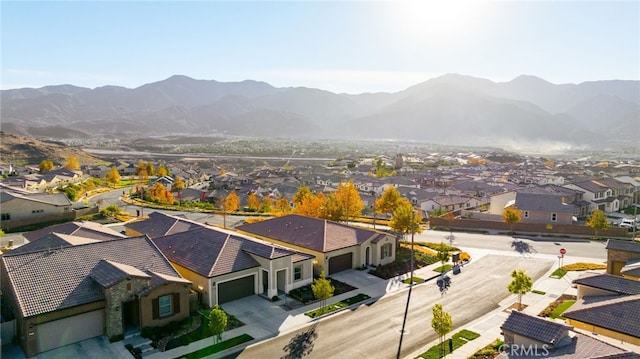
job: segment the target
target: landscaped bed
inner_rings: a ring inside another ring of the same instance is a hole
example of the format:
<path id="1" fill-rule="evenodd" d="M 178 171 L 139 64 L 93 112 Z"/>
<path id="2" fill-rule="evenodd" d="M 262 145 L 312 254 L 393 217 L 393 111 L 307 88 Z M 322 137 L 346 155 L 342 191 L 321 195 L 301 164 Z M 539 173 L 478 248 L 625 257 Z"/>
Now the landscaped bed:
<path id="1" fill-rule="evenodd" d="M 463 329 L 455 334 L 451 337 L 453 350 L 454 351 L 468 342 L 480 337 L 480 334 L 474 332 L 469 330 Z M 437 359 L 441 358 L 441 346 L 437 344 L 430 348 L 430 349 L 418 356 L 418 358 L 429 359 Z M 445 356 L 453 352 L 449 350 L 449 345 L 448 340 L 445 340 L 443 347 Z"/>
<path id="2" fill-rule="evenodd" d="M 319 316 L 340 310 L 354 304 L 370 299 L 370 296 L 363 294 L 358 294 L 358 295 L 348 298 L 344 300 L 327 306 L 323 308 L 319 308 L 315 310 L 307 312 L 304 314 L 312 318 L 315 318 Z"/>
<path id="3" fill-rule="evenodd" d="M 180 358 L 195 359 L 202 358 L 219 352 L 233 347 L 246 342 L 253 340 L 254 338 L 247 334 L 242 334 L 242 335 L 223 341 L 201 349 L 191 353 L 177 357 L 176 359 Z"/>
<path id="4" fill-rule="evenodd" d="M 389 279 L 399 275 L 407 273 L 411 271 L 411 252 L 410 248 L 401 247 L 397 251 L 395 261 L 389 264 L 383 266 L 379 266 L 368 272 L 383 279 Z M 434 257 L 418 251 L 414 251 L 415 254 L 414 259 L 414 269 L 418 269 L 437 262 L 439 261 Z"/>
<path id="5" fill-rule="evenodd" d="M 576 302 L 576 296 L 571 295 L 563 294 L 553 302 L 550 303 L 543 311 L 538 314 L 538 316 L 542 317 L 561 318 L 561 314 L 565 311 L 572 305 Z"/>
<path id="6" fill-rule="evenodd" d="M 316 301 L 311 285 L 306 286 L 297 288 L 290 291 L 288 295 L 293 298 L 299 301 L 305 305 Z M 342 294 L 357 289 L 350 285 L 343 282 L 338 281 L 329 277 L 327 277 L 331 284 L 334 288 L 334 296 Z"/>

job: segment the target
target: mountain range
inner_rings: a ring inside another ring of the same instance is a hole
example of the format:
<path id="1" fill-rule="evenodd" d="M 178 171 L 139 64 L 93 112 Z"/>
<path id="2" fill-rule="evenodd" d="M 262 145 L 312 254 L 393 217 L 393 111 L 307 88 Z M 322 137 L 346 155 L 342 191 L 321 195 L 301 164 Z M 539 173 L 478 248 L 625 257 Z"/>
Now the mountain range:
<path id="1" fill-rule="evenodd" d="M 300 87 L 278 88 L 264 82 L 249 80 L 238 82 L 220 82 L 212 80 L 198 80 L 179 75 L 132 89 L 115 86 L 106 86 L 93 89 L 67 85 L 1 90 L 1 118 L 3 131 L 22 135 L 63 139 L 68 138 L 110 137 L 127 138 L 183 134 L 213 135 L 218 134 L 266 137 L 385 139 L 418 141 L 456 145 L 531 146 L 555 148 L 588 148 L 593 149 L 637 147 L 640 136 L 640 81 L 615 80 L 556 85 L 534 76 L 520 76 L 508 82 L 497 82 L 465 75 L 450 74 L 432 79 L 395 93 L 338 94 L 319 89 Z"/>

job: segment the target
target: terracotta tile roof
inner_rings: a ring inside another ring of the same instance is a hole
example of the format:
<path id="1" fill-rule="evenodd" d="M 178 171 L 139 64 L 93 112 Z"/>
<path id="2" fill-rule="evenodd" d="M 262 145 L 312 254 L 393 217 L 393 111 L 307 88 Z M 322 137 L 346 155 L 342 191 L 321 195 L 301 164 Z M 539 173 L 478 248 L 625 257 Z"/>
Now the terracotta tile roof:
<path id="1" fill-rule="evenodd" d="M 545 344 L 554 345 L 558 343 L 561 339 L 566 330 L 571 329 L 571 327 L 548 320 L 529 315 L 513 310 L 500 329 L 509 331 Z"/>
<path id="2" fill-rule="evenodd" d="M 272 239 L 324 253 L 340 249 L 359 245 L 372 238 L 378 241 L 386 236 L 392 237 L 383 233 L 363 228 L 355 227 L 327 220 L 292 214 L 285 216 L 279 217 L 255 223 L 243 225 L 236 227 L 237 230 L 263 237 Z"/>
<path id="3" fill-rule="evenodd" d="M 573 284 L 583 285 L 620 294 L 629 295 L 633 295 L 640 294 L 640 281 L 624 278 L 620 276 L 605 274 L 597 274 L 595 275 L 589 275 L 573 280 Z"/>
<path id="4" fill-rule="evenodd" d="M 628 296 L 610 296 L 586 297 L 579 301 L 562 314 L 564 317 L 608 329 L 609 330 L 640 338 L 640 294 Z"/>
<path id="5" fill-rule="evenodd" d="M 103 260 L 125 264 L 142 271 L 151 271 L 177 277 L 181 277 L 147 236 L 140 236 L 67 247 L 50 251 L 33 252 L 21 254 L 6 253 L 1 258 L 3 269 L 7 271 L 10 289 L 15 293 L 18 309 L 24 317 L 28 317 L 88 303 L 103 300 L 104 296 L 101 287 L 90 275 L 92 270 Z"/>

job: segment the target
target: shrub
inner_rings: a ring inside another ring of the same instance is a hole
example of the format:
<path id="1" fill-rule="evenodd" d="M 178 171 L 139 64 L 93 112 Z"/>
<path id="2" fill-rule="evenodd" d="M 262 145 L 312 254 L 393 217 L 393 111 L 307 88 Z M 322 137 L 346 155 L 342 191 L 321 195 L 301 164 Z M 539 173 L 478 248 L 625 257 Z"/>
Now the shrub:
<path id="1" fill-rule="evenodd" d="M 445 243 L 420 242 L 419 245 L 427 247 L 437 251 L 439 251 L 443 245 L 445 250 L 450 252 L 455 251 L 459 251 L 461 250 L 457 247 L 448 245 Z"/>
<path id="2" fill-rule="evenodd" d="M 459 260 L 462 261 L 468 261 L 472 258 L 471 257 L 467 252 L 460 252 L 459 256 Z"/>
<path id="3" fill-rule="evenodd" d="M 594 270 L 605 269 L 608 267 L 604 264 L 590 263 L 581 262 L 570 264 L 569 264 L 562 267 L 565 271 L 577 271 Z"/>

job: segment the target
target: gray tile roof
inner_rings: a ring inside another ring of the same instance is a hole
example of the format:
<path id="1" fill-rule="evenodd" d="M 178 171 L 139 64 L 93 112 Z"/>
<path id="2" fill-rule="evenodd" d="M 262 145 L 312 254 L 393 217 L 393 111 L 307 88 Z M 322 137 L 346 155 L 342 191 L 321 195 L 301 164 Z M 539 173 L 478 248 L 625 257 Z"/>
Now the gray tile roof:
<path id="1" fill-rule="evenodd" d="M 292 214 L 286 216 L 278 217 L 259 222 L 243 225 L 236 227 L 237 230 L 287 243 L 309 249 L 325 253 L 339 249 L 346 248 L 359 245 L 370 239 L 375 238 L 379 240 L 380 232 L 358 227 L 354 227 L 339 223 L 321 219 Z M 383 235 L 393 238 L 392 236 L 385 234 Z"/>
<path id="2" fill-rule="evenodd" d="M 538 359 L 542 358 L 565 359 L 640 359 L 640 355 L 625 350 L 585 334 L 575 332 L 572 339 L 564 345 L 552 348 L 548 348 L 548 353 L 544 352 L 541 347 L 536 351 L 511 351 L 505 348 L 495 359 Z"/>
<path id="3" fill-rule="evenodd" d="M 154 239 L 154 243 L 166 256 L 172 262 L 189 269 L 205 277 L 213 277 L 259 266 L 259 263 L 248 254 L 240 250 L 241 240 L 237 238 L 232 238 L 229 234 L 205 228 L 199 228 L 188 232 L 184 232 Z"/>
<path id="4" fill-rule="evenodd" d="M 70 246 L 95 242 L 99 240 L 56 233 L 49 233 L 44 236 L 32 242 L 27 243 L 11 250 L 12 255 L 13 254 L 42 251 L 53 250 Z"/>
<path id="5" fill-rule="evenodd" d="M 640 338 L 640 295 L 632 295 L 630 296 L 613 296 L 585 298 L 580 302 L 573 306 L 563 313 L 564 317 L 600 327 L 613 331 L 626 334 L 633 337 Z"/>
<path id="6" fill-rule="evenodd" d="M 583 285 L 620 294 L 629 295 L 633 295 L 640 294 L 640 281 L 633 280 L 610 274 L 599 274 L 587 276 L 573 280 L 573 284 Z"/>
<path id="7" fill-rule="evenodd" d="M 34 231 L 23 233 L 24 237 L 31 242 L 45 236 L 50 233 L 58 233 L 99 240 L 109 240 L 126 237 L 126 236 L 108 227 L 94 222 L 86 221 L 73 221 L 47 227 Z"/>
<path id="8" fill-rule="evenodd" d="M 151 276 L 134 267 L 107 260 L 101 260 L 91 271 L 89 275 L 99 284 L 103 287 L 107 288 L 129 277 L 134 277 L 151 279 Z"/>
<path id="9" fill-rule="evenodd" d="M 571 204 L 564 204 L 562 201 L 562 196 L 551 194 L 527 193 L 519 192 L 516 194 L 515 205 L 519 210 L 528 211 L 548 212 L 567 213 L 574 213 L 575 206 Z"/>
<path id="10" fill-rule="evenodd" d="M 618 240 L 608 239 L 605 249 L 609 249 L 627 251 L 631 252 L 640 253 L 640 243 L 634 241 L 628 240 Z"/>
<path id="11" fill-rule="evenodd" d="M 555 345 L 561 340 L 564 332 L 571 327 L 548 320 L 529 315 L 516 311 L 512 311 L 508 318 L 500 328 L 546 344 Z"/>
<path id="12" fill-rule="evenodd" d="M 72 202 L 68 199 L 64 193 L 44 194 L 46 193 L 36 193 L 20 194 L 20 193 L 2 190 L 0 193 L 0 203 L 4 203 L 14 199 L 19 199 L 36 202 L 43 203 L 55 206 L 71 206 Z"/>
<path id="13" fill-rule="evenodd" d="M 149 219 L 129 223 L 125 225 L 125 227 L 147 235 L 151 238 L 155 238 L 177 233 L 188 231 L 192 229 L 203 227 L 204 225 L 186 219 L 168 215 L 160 212 L 153 212 L 149 215 Z"/>
<path id="14" fill-rule="evenodd" d="M 105 299 L 100 285 L 90 277 L 91 272 L 101 260 L 105 260 L 128 265 L 143 271 L 152 271 L 176 277 L 181 277 L 147 236 L 140 236 L 67 247 L 50 251 L 35 252 L 20 254 L 7 253 L 0 258 L 4 269 L 8 274 L 9 284 L 17 300 L 18 309 L 24 317 L 28 317 Z"/>
<path id="15" fill-rule="evenodd" d="M 629 260 L 621 270 L 622 275 L 627 275 L 631 276 L 640 277 L 640 259 L 636 259 L 634 260 Z"/>

